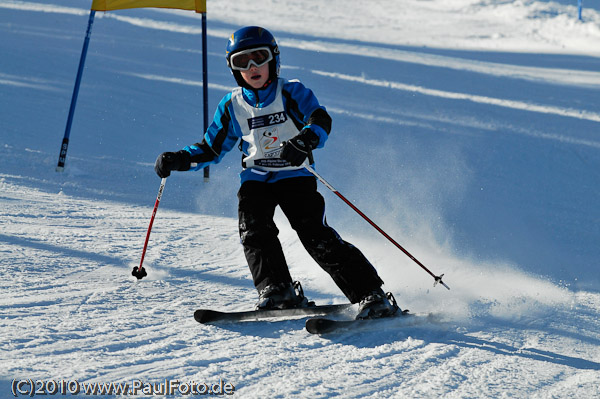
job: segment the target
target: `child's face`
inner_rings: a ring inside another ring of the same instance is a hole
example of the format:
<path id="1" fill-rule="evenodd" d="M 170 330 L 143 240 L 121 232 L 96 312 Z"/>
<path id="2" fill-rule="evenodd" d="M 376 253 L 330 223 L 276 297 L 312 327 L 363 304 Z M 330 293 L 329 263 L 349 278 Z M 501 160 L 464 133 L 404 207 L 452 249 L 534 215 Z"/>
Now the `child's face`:
<path id="1" fill-rule="evenodd" d="M 269 77 L 269 65 L 268 63 L 260 67 L 257 67 L 253 65 L 248 70 L 244 70 L 240 71 L 241 75 L 245 82 L 255 89 L 261 89 L 267 81 Z"/>

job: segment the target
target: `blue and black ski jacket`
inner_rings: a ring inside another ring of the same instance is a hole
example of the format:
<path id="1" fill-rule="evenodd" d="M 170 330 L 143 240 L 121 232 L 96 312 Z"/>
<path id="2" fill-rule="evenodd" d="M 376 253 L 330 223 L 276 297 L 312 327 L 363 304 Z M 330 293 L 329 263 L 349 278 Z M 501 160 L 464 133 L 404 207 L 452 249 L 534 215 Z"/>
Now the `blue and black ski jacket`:
<path id="1" fill-rule="evenodd" d="M 317 148 L 322 148 L 331 130 L 331 119 L 324 107 L 320 105 L 313 92 L 297 80 L 289 81 L 282 79 L 276 79 L 264 89 L 258 90 L 241 89 L 243 98 L 247 104 L 257 108 L 263 108 L 271 104 L 276 98 L 278 84 L 282 84 L 282 96 L 284 111 L 299 131 L 306 127 L 310 128 L 319 138 Z M 211 124 L 205 133 L 202 142 L 187 146 L 183 149 L 191 153 L 191 161 L 198 164 L 193 170 L 199 170 L 211 164 L 219 163 L 227 152 L 233 149 L 240 142 L 238 146 L 242 153 L 242 158 L 248 155 L 248 142 L 241 139 L 243 135 L 240 123 L 247 123 L 245 120 L 241 121 L 236 118 L 234 105 L 232 101 L 233 91 L 224 97 L 219 104 Z M 266 171 L 252 167 L 244 168 L 240 174 L 241 183 L 250 180 L 269 182 L 274 182 L 282 179 L 300 176 L 314 176 L 304 168 L 295 170 Z"/>

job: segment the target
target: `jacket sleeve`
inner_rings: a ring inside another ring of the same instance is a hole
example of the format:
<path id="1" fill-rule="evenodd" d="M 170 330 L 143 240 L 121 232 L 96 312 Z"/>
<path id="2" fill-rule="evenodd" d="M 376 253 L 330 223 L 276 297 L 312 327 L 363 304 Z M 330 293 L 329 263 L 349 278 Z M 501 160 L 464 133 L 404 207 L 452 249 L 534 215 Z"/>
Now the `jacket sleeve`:
<path id="1" fill-rule="evenodd" d="M 212 122 L 205 133 L 202 141 L 183 148 L 191 154 L 191 162 L 199 164 L 192 170 L 199 170 L 211 164 L 219 163 L 227 152 L 234 148 L 239 138 L 236 134 L 233 128 L 230 108 L 231 102 L 231 92 L 222 99 L 217 108 Z"/>
<path id="2" fill-rule="evenodd" d="M 299 130 L 305 127 L 310 127 L 320 139 L 317 148 L 323 147 L 331 130 L 332 120 L 324 107 L 320 105 L 316 97 L 313 92 L 298 81 L 289 81 L 284 85 L 282 93 L 284 100 L 284 105 L 287 111 Z"/>

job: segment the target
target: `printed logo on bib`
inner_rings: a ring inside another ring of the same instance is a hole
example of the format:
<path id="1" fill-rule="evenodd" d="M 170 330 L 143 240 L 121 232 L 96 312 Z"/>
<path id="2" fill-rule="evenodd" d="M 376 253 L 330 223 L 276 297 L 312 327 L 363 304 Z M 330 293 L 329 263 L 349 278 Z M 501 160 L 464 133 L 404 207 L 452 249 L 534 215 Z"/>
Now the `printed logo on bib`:
<path id="1" fill-rule="evenodd" d="M 285 123 L 288 119 L 285 112 L 280 112 L 272 114 L 264 115 L 248 119 L 248 125 L 250 130 Z"/>
<path id="2" fill-rule="evenodd" d="M 274 127 L 269 129 L 262 129 L 259 131 L 260 135 L 260 142 L 259 144 L 263 151 L 264 156 L 267 158 L 277 158 L 282 150 L 280 144 L 277 127 Z"/>

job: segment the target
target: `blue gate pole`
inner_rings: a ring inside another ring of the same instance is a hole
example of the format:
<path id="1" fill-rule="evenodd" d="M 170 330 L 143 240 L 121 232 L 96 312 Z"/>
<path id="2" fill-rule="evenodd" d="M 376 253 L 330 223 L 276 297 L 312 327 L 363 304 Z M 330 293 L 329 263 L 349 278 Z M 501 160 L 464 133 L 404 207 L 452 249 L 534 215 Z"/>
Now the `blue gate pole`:
<path id="1" fill-rule="evenodd" d="M 202 48 L 203 78 L 203 105 L 204 132 L 206 132 L 208 128 L 208 93 L 207 70 L 207 30 L 206 11 L 202 15 Z M 203 169 L 204 175 L 204 181 L 208 182 L 210 173 L 209 166 L 208 166 Z"/>
<path id="2" fill-rule="evenodd" d="M 81 55 L 76 79 L 71 101 L 66 127 L 60 151 L 58 163 L 56 170 L 58 172 L 64 171 L 64 169 L 69 141 L 70 133 L 71 128 L 76 104 L 81 80 L 85 62 L 95 14 L 95 10 L 91 10 L 90 13 L 88 25 Z"/>
<path id="3" fill-rule="evenodd" d="M 579 21 L 582 21 L 582 0 L 578 0 L 578 17 Z"/>

